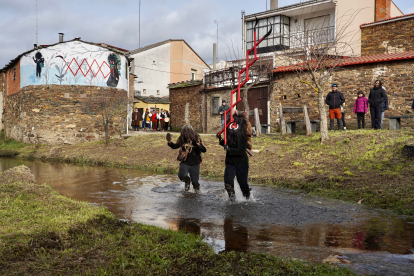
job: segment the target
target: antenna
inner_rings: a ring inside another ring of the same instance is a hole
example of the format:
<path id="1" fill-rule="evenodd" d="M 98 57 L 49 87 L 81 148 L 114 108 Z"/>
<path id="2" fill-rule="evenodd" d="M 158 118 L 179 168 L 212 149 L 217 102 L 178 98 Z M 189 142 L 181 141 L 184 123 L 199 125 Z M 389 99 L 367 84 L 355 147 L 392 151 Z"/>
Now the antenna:
<path id="1" fill-rule="evenodd" d="M 139 49 L 140 47 L 140 16 L 141 4 L 141 0 L 139 0 Z"/>
<path id="2" fill-rule="evenodd" d="M 216 44 L 217 46 L 216 51 L 216 55 L 218 59 L 218 28 L 219 22 L 226 22 L 224 21 L 220 21 L 216 20 L 214 21 L 217 25 L 217 44 Z M 215 60 L 214 62 L 216 62 Z"/>
<path id="3" fill-rule="evenodd" d="M 36 1 L 36 45 L 38 45 L 38 22 L 37 7 L 37 0 Z"/>

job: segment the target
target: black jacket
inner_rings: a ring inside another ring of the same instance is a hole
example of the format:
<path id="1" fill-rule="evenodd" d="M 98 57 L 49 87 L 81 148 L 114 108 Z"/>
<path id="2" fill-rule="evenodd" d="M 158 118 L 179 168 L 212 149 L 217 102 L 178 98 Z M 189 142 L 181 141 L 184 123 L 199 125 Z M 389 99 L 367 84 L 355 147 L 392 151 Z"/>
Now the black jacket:
<path id="1" fill-rule="evenodd" d="M 181 163 L 183 163 L 188 165 L 191 166 L 200 164 L 200 158 L 201 152 L 206 152 L 206 149 L 202 144 L 198 145 L 193 141 L 193 146 L 191 150 L 192 151 L 188 153 L 186 160 Z M 169 142 L 168 145 L 173 149 L 177 149 L 181 147 L 179 145 L 172 142 Z M 183 145 L 182 149 L 185 150 L 184 146 Z"/>
<path id="2" fill-rule="evenodd" d="M 241 139 L 238 143 L 238 147 L 236 148 L 229 148 L 229 149 L 226 153 L 225 163 L 232 164 L 234 165 L 248 163 L 249 161 L 246 151 L 247 145 L 247 139 Z M 220 140 L 220 145 L 224 146 L 224 140 Z"/>
<path id="3" fill-rule="evenodd" d="M 335 109 L 340 108 L 340 107 L 345 101 L 345 99 L 342 93 L 338 91 L 337 92 L 333 92 L 333 91 L 329 93 L 328 94 L 325 101 L 328 106 L 329 104 L 329 109 Z"/>
<path id="4" fill-rule="evenodd" d="M 385 90 L 381 87 L 377 87 L 379 88 L 374 87 L 374 88 L 370 90 L 370 93 L 368 99 L 368 103 L 373 107 L 382 105 L 383 102 L 388 101 L 387 96 Z"/>

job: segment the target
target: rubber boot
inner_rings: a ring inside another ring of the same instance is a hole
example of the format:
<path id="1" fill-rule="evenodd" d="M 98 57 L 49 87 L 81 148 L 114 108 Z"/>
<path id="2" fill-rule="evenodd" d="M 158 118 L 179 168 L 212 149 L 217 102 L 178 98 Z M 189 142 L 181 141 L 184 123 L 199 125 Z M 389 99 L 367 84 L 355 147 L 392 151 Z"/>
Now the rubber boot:
<path id="1" fill-rule="evenodd" d="M 333 131 L 334 131 L 334 119 L 330 119 L 330 130 Z"/>
<path id="2" fill-rule="evenodd" d="M 225 184 L 225 188 L 229 196 L 230 201 L 234 201 L 236 199 L 235 192 L 234 188 L 229 184 Z"/>
<path id="3" fill-rule="evenodd" d="M 193 183 L 192 186 L 193 184 L 193 188 L 196 193 L 198 193 L 200 190 L 200 184 L 198 183 Z"/>
<path id="4" fill-rule="evenodd" d="M 337 119 L 338 127 L 341 132 L 343 130 L 342 121 L 341 119 Z"/>
<path id="5" fill-rule="evenodd" d="M 250 193 L 251 189 L 241 189 L 243 196 L 247 199 L 245 200 L 249 200 L 250 198 Z"/>
<path id="6" fill-rule="evenodd" d="M 190 187 L 190 184 L 191 180 L 189 176 L 188 176 L 184 179 L 185 185 L 185 191 L 189 191 Z"/>

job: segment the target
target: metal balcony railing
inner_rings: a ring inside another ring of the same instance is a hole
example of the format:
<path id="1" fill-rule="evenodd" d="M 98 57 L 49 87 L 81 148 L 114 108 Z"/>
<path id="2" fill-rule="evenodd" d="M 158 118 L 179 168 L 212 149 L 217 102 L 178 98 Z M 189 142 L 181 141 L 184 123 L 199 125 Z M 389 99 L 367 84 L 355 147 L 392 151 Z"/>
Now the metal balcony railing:
<path id="1" fill-rule="evenodd" d="M 325 27 L 327 28 L 315 29 L 301 32 L 291 33 L 289 41 L 289 49 L 300 48 L 305 48 L 309 46 L 333 43 L 335 39 L 335 27 Z"/>

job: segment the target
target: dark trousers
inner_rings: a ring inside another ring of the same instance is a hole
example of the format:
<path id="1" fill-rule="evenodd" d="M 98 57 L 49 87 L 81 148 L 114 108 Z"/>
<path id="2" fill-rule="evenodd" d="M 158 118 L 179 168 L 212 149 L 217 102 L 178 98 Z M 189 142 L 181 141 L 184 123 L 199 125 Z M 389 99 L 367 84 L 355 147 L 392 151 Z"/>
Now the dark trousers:
<path id="1" fill-rule="evenodd" d="M 161 130 L 164 130 L 165 128 L 165 121 L 164 120 L 160 120 L 161 128 Z"/>
<path id="2" fill-rule="evenodd" d="M 165 122 L 165 130 L 168 130 L 169 122 Z"/>
<path id="3" fill-rule="evenodd" d="M 382 108 L 379 104 L 378 106 L 370 106 L 371 119 L 372 123 L 372 128 L 376 129 L 380 129 L 381 127 L 381 118 Z"/>
<path id="4" fill-rule="evenodd" d="M 363 112 L 357 112 L 358 130 L 359 129 L 361 128 L 361 121 L 362 123 L 362 127 L 364 130 L 365 126 L 365 113 Z"/>
<path id="5" fill-rule="evenodd" d="M 185 181 L 185 180 L 187 177 L 189 173 L 190 177 L 192 183 L 194 187 L 195 186 L 199 185 L 199 174 L 200 166 L 199 164 L 191 166 L 184 163 L 180 163 L 180 167 L 179 169 L 178 176 L 181 181 Z"/>
<path id="6" fill-rule="evenodd" d="M 346 113 L 342 112 L 342 119 L 343 127 L 345 128 L 346 127 L 345 120 L 345 114 Z"/>
<path id="7" fill-rule="evenodd" d="M 234 177 L 236 176 L 238 182 L 241 190 L 247 190 L 249 189 L 248 180 L 248 173 L 249 165 L 248 163 L 240 164 L 235 165 L 227 163 L 225 168 L 224 177 L 224 183 L 226 184 L 230 184 L 234 189 Z"/>

